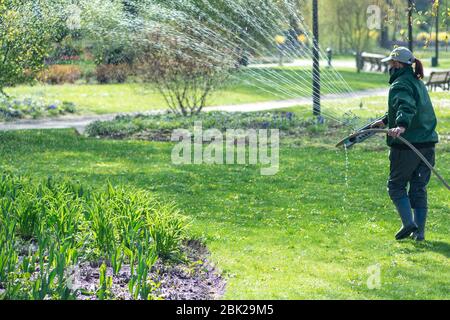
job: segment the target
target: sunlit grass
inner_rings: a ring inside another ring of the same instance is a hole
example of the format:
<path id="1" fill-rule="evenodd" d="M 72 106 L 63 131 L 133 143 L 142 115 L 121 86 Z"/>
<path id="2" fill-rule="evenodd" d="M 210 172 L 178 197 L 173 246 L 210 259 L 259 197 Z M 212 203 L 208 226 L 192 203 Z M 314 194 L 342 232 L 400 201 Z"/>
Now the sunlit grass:
<path id="1" fill-rule="evenodd" d="M 330 144 L 318 144 L 306 137 L 282 142 L 280 171 L 276 176 L 263 177 L 256 166 L 221 165 L 173 166 L 170 159 L 172 143 L 100 140 L 80 137 L 69 130 L 51 130 L 7 133 L 0 133 L 1 168 L 38 178 L 53 175 L 78 179 L 83 183 L 100 188 L 109 180 L 113 183 L 148 190 L 169 201 L 175 201 L 185 214 L 191 216 L 193 232 L 204 237 L 212 254 L 212 259 L 224 273 L 228 281 L 226 298 L 295 299 L 333 298 L 368 299 L 432 299 L 448 297 L 449 278 L 448 261 L 450 250 L 448 215 L 450 208 L 448 192 L 433 178 L 429 189 L 430 205 L 430 216 L 426 243 L 417 244 L 412 241 L 396 242 L 393 237 L 401 223 L 386 193 L 386 179 L 388 172 L 387 150 L 379 151 L 361 146 L 354 148 L 349 155 L 349 188 L 345 186 L 345 156 Z M 450 151 L 448 143 L 438 146 L 437 164 L 443 176 L 450 177 Z M 376 264 L 381 265 L 381 289 L 369 290 L 366 283 L 368 278 L 367 268 Z"/>

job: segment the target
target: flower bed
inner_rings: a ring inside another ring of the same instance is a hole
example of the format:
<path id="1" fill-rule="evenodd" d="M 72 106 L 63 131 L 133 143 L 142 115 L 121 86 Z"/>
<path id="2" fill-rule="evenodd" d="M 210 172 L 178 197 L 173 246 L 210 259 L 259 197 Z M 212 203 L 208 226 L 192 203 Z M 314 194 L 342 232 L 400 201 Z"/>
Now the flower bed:
<path id="1" fill-rule="evenodd" d="M 172 131 L 179 128 L 191 130 L 196 122 L 201 122 L 203 130 L 213 128 L 223 131 L 230 129 L 278 129 L 287 134 L 293 134 L 310 126 L 314 126 L 316 122 L 314 118 L 306 119 L 298 116 L 291 112 L 264 112 L 242 113 L 212 112 L 205 112 L 191 117 L 182 117 L 171 113 L 156 115 L 117 116 L 113 121 L 98 121 L 89 125 L 86 130 L 87 134 L 92 137 L 113 138 L 119 139 L 126 138 L 132 138 L 161 141 L 169 141 Z"/>
<path id="2" fill-rule="evenodd" d="M 41 99 L 38 100 L 29 98 L 19 99 L 6 98 L 0 95 L 0 120 L 7 120 L 5 121 L 27 118 L 38 118 L 48 116 L 55 116 L 67 114 L 72 114 L 76 112 L 76 108 L 73 103 L 64 101 L 63 102 L 57 101 L 51 103 L 47 103 Z"/>
<path id="3" fill-rule="evenodd" d="M 116 188 L 109 184 L 102 190 L 90 190 L 77 182 L 49 179 L 34 181 L 28 178 L 6 174 L 0 177 L 0 299 L 95 299 L 212 298 L 211 291 L 220 294 L 224 284 L 208 262 L 203 248 L 188 240 L 187 220 L 172 203 L 161 202 L 154 195 L 142 190 L 132 190 L 128 188 Z"/>

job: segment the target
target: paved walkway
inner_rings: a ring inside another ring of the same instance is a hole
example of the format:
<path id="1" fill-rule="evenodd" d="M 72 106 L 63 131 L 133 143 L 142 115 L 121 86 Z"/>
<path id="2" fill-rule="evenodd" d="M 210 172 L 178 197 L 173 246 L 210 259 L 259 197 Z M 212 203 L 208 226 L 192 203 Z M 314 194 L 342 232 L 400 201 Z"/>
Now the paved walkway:
<path id="1" fill-rule="evenodd" d="M 240 112 L 244 111 L 249 112 L 262 111 L 287 108 L 299 105 L 307 105 L 312 104 L 312 99 L 310 98 L 303 97 L 301 98 L 286 100 L 282 100 L 263 102 L 252 103 L 235 105 L 229 105 L 210 107 L 207 108 L 208 111 L 217 111 Z M 320 100 L 325 101 L 344 99 L 353 98 L 357 99 L 365 97 L 380 96 L 388 96 L 388 88 L 383 88 L 381 89 L 376 89 L 366 90 L 354 92 L 350 94 L 330 94 L 322 96 Z"/>
<path id="2" fill-rule="evenodd" d="M 83 132 L 87 125 L 96 121 L 106 121 L 114 119 L 119 114 L 114 114 L 99 115 L 85 116 L 64 116 L 56 118 L 52 118 L 35 120 L 20 120 L 12 122 L 0 123 L 0 131 L 19 130 L 42 129 L 57 129 L 74 128 L 79 132 Z M 235 105 L 227 105 L 210 107 L 203 109 L 208 112 L 213 111 L 242 112 L 253 112 L 287 108 L 299 105 L 306 105 L 311 104 L 311 98 L 300 98 L 296 99 L 284 100 L 252 103 Z M 388 88 L 378 89 L 360 91 L 349 94 L 344 94 L 338 95 L 334 94 L 324 95 L 322 98 L 323 101 L 351 98 L 358 98 L 376 96 L 388 96 Z M 138 114 L 159 114 L 165 112 L 165 110 L 151 110 L 153 111 L 141 112 Z"/>
<path id="3" fill-rule="evenodd" d="M 355 60 L 351 60 L 345 59 L 346 60 L 337 59 L 332 61 L 332 67 L 336 69 L 343 68 L 351 68 L 356 70 L 356 64 Z M 283 67 L 312 67 L 312 61 L 309 59 L 297 59 L 291 62 L 283 63 Z M 251 64 L 250 67 L 257 68 L 270 68 L 277 67 L 280 65 L 277 63 L 271 63 L 267 64 Z M 442 68 L 425 68 L 425 77 L 429 77 L 432 72 L 438 71 L 442 71 Z M 320 64 L 323 68 L 328 65 L 328 62 L 322 59 L 320 60 Z"/>

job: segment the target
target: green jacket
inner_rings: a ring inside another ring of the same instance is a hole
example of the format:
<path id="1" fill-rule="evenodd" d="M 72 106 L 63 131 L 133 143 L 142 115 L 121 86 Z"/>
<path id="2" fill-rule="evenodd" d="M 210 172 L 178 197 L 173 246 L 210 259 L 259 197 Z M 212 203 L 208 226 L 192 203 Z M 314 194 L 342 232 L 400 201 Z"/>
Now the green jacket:
<path id="1" fill-rule="evenodd" d="M 438 135 L 436 131 L 437 121 L 433 106 L 426 87 L 423 82 L 416 77 L 411 66 L 396 70 L 390 79 L 389 83 L 391 84 L 388 103 L 389 106 L 387 123 L 389 128 L 394 128 L 399 126 L 407 128 L 402 137 L 414 144 L 430 144 L 439 142 Z M 389 146 L 402 145 L 401 141 L 388 136 L 387 143 Z"/>

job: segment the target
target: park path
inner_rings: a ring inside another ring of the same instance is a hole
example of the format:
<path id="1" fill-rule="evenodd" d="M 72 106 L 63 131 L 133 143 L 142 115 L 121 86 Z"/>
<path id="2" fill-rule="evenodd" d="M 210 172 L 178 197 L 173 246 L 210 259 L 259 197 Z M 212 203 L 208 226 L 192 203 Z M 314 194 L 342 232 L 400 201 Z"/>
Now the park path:
<path id="1" fill-rule="evenodd" d="M 346 68 L 355 70 L 356 66 L 356 63 L 354 59 L 348 59 L 340 60 L 342 59 L 337 59 L 332 61 L 332 67 L 335 69 L 339 69 Z M 312 61 L 309 59 L 296 59 L 295 61 L 283 63 L 283 67 L 312 67 Z M 251 64 L 250 67 L 257 68 L 271 68 L 278 67 L 280 63 L 270 63 L 268 64 Z M 425 77 L 430 77 L 431 72 L 442 71 L 442 68 L 425 68 L 424 73 L 425 71 Z M 322 67 L 327 66 L 328 62 L 322 58 L 319 62 Z"/>
<path id="2" fill-rule="evenodd" d="M 82 133 L 88 124 L 97 121 L 106 121 L 114 119 L 119 113 L 114 114 L 79 116 L 64 116 L 56 118 L 51 118 L 35 120 L 21 120 L 10 122 L 6 122 L 0 123 L 0 131 L 20 130 L 43 129 L 60 129 L 75 128 L 78 132 Z M 311 104 L 311 98 L 303 98 L 251 103 L 235 105 L 226 105 L 210 107 L 203 109 L 208 112 L 213 111 L 240 112 L 253 112 L 287 108 L 299 105 L 306 105 Z M 387 96 L 389 90 L 384 88 L 382 89 L 374 89 L 354 92 L 350 94 L 330 94 L 322 96 L 322 100 L 326 101 L 350 98 L 359 98 L 375 96 Z M 147 112 L 129 113 L 130 114 L 159 114 L 165 112 L 165 110 L 152 110 Z"/>

